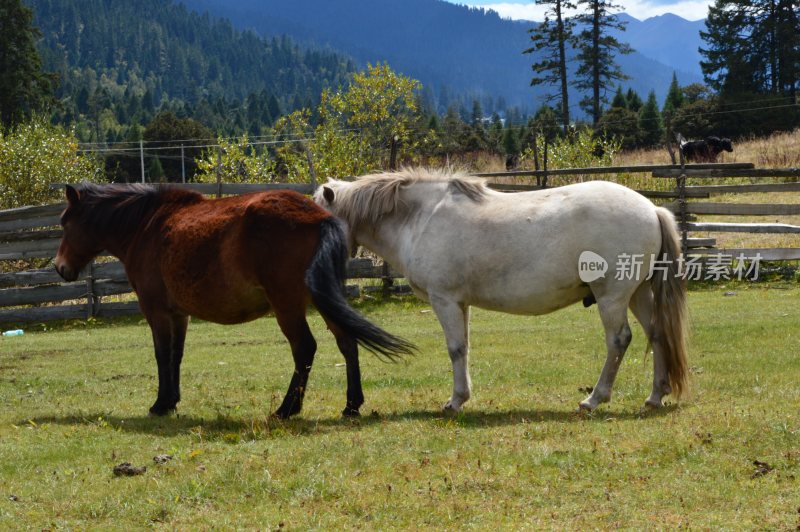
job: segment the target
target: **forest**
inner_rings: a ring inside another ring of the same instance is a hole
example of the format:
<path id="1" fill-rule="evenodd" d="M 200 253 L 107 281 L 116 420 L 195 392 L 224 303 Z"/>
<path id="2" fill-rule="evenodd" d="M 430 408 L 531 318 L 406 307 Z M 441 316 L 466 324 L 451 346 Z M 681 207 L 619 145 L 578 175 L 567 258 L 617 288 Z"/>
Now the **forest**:
<path id="1" fill-rule="evenodd" d="M 387 61 L 361 67 L 358 61 L 330 48 L 298 43 L 286 35 L 267 37 L 234 27 L 229 20 L 196 12 L 174 1 L 143 0 L 14 0 L 1 21 L 2 38 L 24 52 L 22 58 L 0 57 L 7 75 L 0 89 L 0 107 L 5 139 L 13 138 L 15 124 L 43 120 L 74 135 L 76 148 L 83 155 L 100 157 L 106 180 L 151 180 L 199 179 L 218 152 L 242 152 L 232 159 L 253 158 L 259 179 L 296 180 L 308 175 L 298 167 L 313 147 L 323 167 L 336 173 L 387 165 L 394 149 L 405 163 L 447 161 L 456 156 L 473 159 L 482 153 L 502 157 L 513 167 L 540 136 L 548 143 L 590 135 L 589 150 L 602 154 L 601 145 L 630 149 L 656 146 L 672 140 L 677 132 L 694 139 L 713 134 L 736 138 L 790 130 L 800 125 L 797 90 L 800 86 L 800 27 L 796 2 L 777 0 L 769 2 L 718 1 L 710 8 L 700 51 L 705 82 L 684 84 L 674 72 L 663 102 L 656 97 L 654 89 L 643 95 L 633 89 L 619 59 L 632 50 L 616 36 L 624 35 L 625 23 L 615 15 L 615 6 L 601 0 L 580 0 L 584 14 L 565 17 L 559 35 L 556 15 L 529 28 L 529 48 L 517 51 L 531 64 L 531 84 L 551 92 L 551 102 L 530 113 L 495 99 L 462 94 L 448 96 L 445 110 L 435 104 L 429 87 L 395 70 Z M 559 38 L 578 52 L 569 70 L 557 55 Z M 394 91 L 402 105 L 398 116 L 383 116 L 392 105 L 373 95 Z M 583 100 L 567 103 L 562 87 L 581 91 Z M 27 90 L 14 94 L 14 76 L 19 76 Z M 481 18 L 496 24 L 497 18 L 480 11 Z M 371 108 L 373 115 L 359 117 L 362 107 Z M 591 48 L 593 27 L 601 37 Z M 550 0 L 554 15 L 562 0 Z"/>
<path id="2" fill-rule="evenodd" d="M 289 38 L 262 39 L 253 33 L 235 30 L 228 21 L 189 11 L 184 5 L 162 0 L 30 0 L 29 4 L 35 15 L 34 24 L 43 32 L 39 47 L 44 70 L 57 74 L 55 122 L 75 125 L 78 138 L 83 142 L 112 142 L 141 136 L 136 127 L 149 123 L 160 110 L 197 120 L 213 131 L 260 133 L 260 128 L 269 126 L 281 115 L 296 109 L 315 106 L 323 89 L 344 84 L 355 69 L 352 60 L 329 51 L 301 48 Z"/>

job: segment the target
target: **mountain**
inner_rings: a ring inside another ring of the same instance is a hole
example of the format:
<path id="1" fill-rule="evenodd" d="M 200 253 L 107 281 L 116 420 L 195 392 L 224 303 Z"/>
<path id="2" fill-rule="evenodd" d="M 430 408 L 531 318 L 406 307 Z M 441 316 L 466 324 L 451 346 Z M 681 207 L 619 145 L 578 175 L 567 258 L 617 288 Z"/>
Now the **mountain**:
<path id="1" fill-rule="evenodd" d="M 701 56 L 698 49 L 704 44 L 700 36 L 700 31 L 705 30 L 705 20 L 689 21 L 673 14 L 666 14 L 646 19 L 642 21 L 625 14 L 619 14 L 619 18 L 627 23 L 626 31 L 615 36 L 628 43 L 643 56 L 661 63 L 677 71 L 681 71 L 696 77 L 702 77 L 700 66 Z M 683 84 L 689 84 L 687 79 Z"/>
<path id="2" fill-rule="evenodd" d="M 228 18 L 240 29 L 250 29 L 264 36 L 287 35 L 308 45 L 323 46 L 351 55 L 361 65 L 385 60 L 396 70 L 419 80 L 438 96 L 439 108 L 446 107 L 447 94 L 488 95 L 531 110 L 541 105 L 545 87 L 530 87 L 532 57 L 521 54 L 529 42 L 527 31 L 533 23 L 503 19 L 494 11 L 451 4 L 440 0 L 274 0 L 182 0 L 189 8 Z M 645 97 L 650 90 L 654 90 L 661 101 L 665 96 L 674 70 L 682 84 L 701 81 L 692 39 L 685 37 L 689 30 L 672 31 L 674 19 L 658 17 L 641 22 L 630 17 L 631 32 L 622 38 L 640 50 L 618 60 L 632 79 L 624 83 Z M 636 35 L 637 43 L 628 37 Z"/>

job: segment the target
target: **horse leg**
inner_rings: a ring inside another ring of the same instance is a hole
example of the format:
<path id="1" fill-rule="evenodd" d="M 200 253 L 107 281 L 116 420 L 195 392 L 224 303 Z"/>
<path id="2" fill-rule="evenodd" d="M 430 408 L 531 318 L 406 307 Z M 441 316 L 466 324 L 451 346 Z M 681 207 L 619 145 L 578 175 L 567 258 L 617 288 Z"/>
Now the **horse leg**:
<path id="1" fill-rule="evenodd" d="M 172 387 L 176 405 L 181 400 L 180 383 L 180 368 L 184 352 L 185 339 L 189 320 L 188 316 L 174 316 L 172 322 L 172 336 L 171 369 Z"/>
<path id="2" fill-rule="evenodd" d="M 434 296 L 430 296 L 430 302 L 444 331 L 449 356 L 452 364 L 454 385 L 451 397 L 443 407 L 444 411 L 459 412 L 463 404 L 471 397 L 471 381 L 469 373 L 469 307 L 465 305 Z"/>
<path id="3" fill-rule="evenodd" d="M 158 370 L 159 381 L 157 399 L 149 410 L 152 415 L 163 416 L 176 409 L 177 400 L 172 373 L 172 349 L 173 345 L 172 330 L 172 321 L 167 314 L 149 315 L 147 317 L 152 333 Z"/>
<path id="4" fill-rule="evenodd" d="M 607 358 L 597 383 L 588 397 L 580 402 L 580 408 L 593 411 L 599 404 L 610 401 L 613 384 L 623 357 L 632 338 L 632 334 L 627 319 L 627 304 L 623 301 L 598 298 L 598 306 L 605 331 L 607 348 Z"/>
<path id="5" fill-rule="evenodd" d="M 290 344 L 295 365 L 295 369 L 286 395 L 281 405 L 274 414 L 277 418 L 286 419 L 295 414 L 300 412 L 309 375 L 312 365 L 317 345 L 306 320 L 304 308 L 292 311 L 281 309 L 274 305 L 274 309 L 279 326 Z"/>
<path id="6" fill-rule="evenodd" d="M 362 391 L 360 368 L 357 342 L 351 337 L 347 335 L 332 323 L 325 319 L 328 326 L 335 338 L 339 349 L 345 359 L 346 364 L 347 382 L 347 400 L 346 405 L 342 413 L 343 416 L 360 416 L 359 409 L 364 402 L 363 389 Z"/>
<path id="7" fill-rule="evenodd" d="M 653 358 L 654 370 L 652 391 L 645 403 L 648 407 L 658 408 L 662 406 L 662 397 L 671 393 L 671 389 L 662 346 L 652 324 L 652 318 L 654 306 L 654 297 L 649 283 L 643 283 L 637 290 L 631 301 L 630 307 L 636 318 L 644 329 L 653 351 Z"/>

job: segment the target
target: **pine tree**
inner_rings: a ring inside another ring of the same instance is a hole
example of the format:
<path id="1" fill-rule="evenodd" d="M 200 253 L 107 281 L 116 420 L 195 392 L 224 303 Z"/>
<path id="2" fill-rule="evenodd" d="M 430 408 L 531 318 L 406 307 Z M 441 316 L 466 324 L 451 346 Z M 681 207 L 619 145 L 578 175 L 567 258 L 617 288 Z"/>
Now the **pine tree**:
<path id="1" fill-rule="evenodd" d="M 440 128 L 439 122 L 436 113 L 432 114 L 431 115 L 427 125 L 427 129 L 431 131 L 438 132 Z"/>
<path id="2" fill-rule="evenodd" d="M 483 127 L 483 113 L 481 105 L 479 101 L 476 98 L 473 103 L 471 118 L 471 126 L 474 128 Z"/>
<path id="3" fill-rule="evenodd" d="M 157 157 L 153 157 L 147 169 L 147 176 L 150 182 L 162 182 L 165 176 L 165 173 L 160 161 L 159 157 L 155 156 Z"/>
<path id="4" fill-rule="evenodd" d="M 619 108 L 628 109 L 628 101 L 624 95 L 622 91 L 622 87 L 619 85 L 617 92 L 614 97 L 611 103 L 611 108 Z"/>
<path id="5" fill-rule="evenodd" d="M 656 97 L 655 92 L 651 90 L 646 101 L 639 112 L 639 128 L 641 132 L 641 143 L 647 147 L 651 147 L 660 143 L 663 137 L 664 131 Z"/>
<path id="6" fill-rule="evenodd" d="M 595 128 L 595 134 L 607 138 L 615 138 L 621 141 L 623 149 L 633 149 L 641 144 L 641 131 L 639 125 L 639 117 L 636 113 L 625 108 L 617 107 L 612 107 L 602 115 Z"/>
<path id="7" fill-rule="evenodd" d="M 441 141 L 442 149 L 445 154 L 457 153 L 460 149 L 463 139 L 468 128 L 461 119 L 458 109 L 452 104 L 448 109 L 442 121 L 441 130 Z"/>
<path id="8" fill-rule="evenodd" d="M 575 5 L 568 0 L 537 0 L 537 4 L 547 6 L 544 22 L 529 30 L 532 46 L 522 53 L 540 53 L 540 60 L 531 66 L 535 74 L 531 81 L 532 86 L 543 84 L 556 86 L 557 90 L 554 96 L 549 96 L 547 100 L 559 100 L 561 113 L 561 123 L 565 132 L 570 122 L 568 87 L 568 75 L 566 49 L 568 43 L 574 38 L 573 34 L 574 24 L 572 19 L 565 16 L 564 11 L 568 9 L 574 9 Z"/>
<path id="9" fill-rule="evenodd" d="M 718 0 L 710 7 L 705 31 L 700 34 L 708 46 L 699 50 L 706 60 L 700 63 L 707 83 L 716 90 L 727 94 L 743 93 L 786 94 L 795 96 L 800 85 L 800 17 L 797 2 L 792 0 Z"/>
<path id="10" fill-rule="evenodd" d="M 558 135 L 558 125 L 557 116 L 553 109 L 547 106 L 542 106 L 535 114 L 532 123 L 534 130 L 539 134 L 543 134 L 545 138 L 548 142 L 552 142 Z"/>
<path id="11" fill-rule="evenodd" d="M 677 77 L 675 72 L 673 72 L 672 80 L 668 90 L 664 105 L 663 112 L 673 114 L 684 104 L 684 95 L 678 83 Z"/>
<path id="12" fill-rule="evenodd" d="M 476 98 L 473 102 L 472 112 L 470 121 L 471 133 L 469 141 L 469 151 L 475 151 L 485 149 L 487 146 L 487 134 L 483 120 L 483 111 L 480 103 Z"/>
<path id="13" fill-rule="evenodd" d="M 800 125 L 800 111 L 794 106 L 800 86 L 800 16 L 796 0 L 717 0 L 709 9 L 705 31 L 700 33 L 707 46 L 699 50 L 704 57 L 701 65 L 706 83 L 718 92 L 721 112 L 715 118 L 718 128 L 729 135 L 752 133 L 766 133 L 779 129 L 790 129 Z M 757 109 L 747 110 L 753 100 L 760 100 Z"/>
<path id="14" fill-rule="evenodd" d="M 160 112 L 147 126 L 143 132 L 143 138 L 148 144 L 157 143 L 159 149 L 158 153 L 165 159 L 159 162 L 162 169 L 162 173 L 168 181 L 181 182 L 183 172 L 185 172 L 187 180 L 191 180 L 197 172 L 196 160 L 201 158 L 203 151 L 195 146 L 209 142 L 213 137 L 212 132 L 200 123 L 190 118 L 181 119 L 171 112 Z M 185 149 L 181 149 L 181 145 L 185 145 Z"/>
<path id="15" fill-rule="evenodd" d="M 508 156 L 517 156 L 520 151 L 520 146 L 519 139 L 516 133 L 511 127 L 505 129 L 502 142 L 504 153 Z"/>
<path id="16" fill-rule="evenodd" d="M 501 118 L 497 113 L 493 113 L 488 133 L 487 143 L 489 150 L 495 153 L 502 153 L 503 125 Z"/>
<path id="17" fill-rule="evenodd" d="M 573 85 L 580 90 L 591 91 L 589 95 L 581 101 L 581 107 L 591 115 L 593 124 L 597 124 L 602 113 L 602 105 L 605 101 L 604 93 L 612 82 L 629 79 L 621 70 L 615 59 L 616 54 L 627 54 L 633 51 L 629 45 L 621 42 L 611 35 L 611 31 L 624 31 L 626 24 L 611 13 L 621 7 L 606 0 L 578 0 L 578 4 L 586 6 L 586 10 L 575 17 L 577 22 L 585 27 L 574 40 L 574 45 L 579 51 L 577 59 L 579 66 L 577 71 L 578 81 Z"/>
<path id="18" fill-rule="evenodd" d="M 20 0 L 0 0 L 0 73 L 0 124 L 7 127 L 29 116 L 35 111 L 43 109 L 53 102 L 53 75 L 41 72 L 41 59 L 36 49 L 35 41 L 40 35 L 40 31 L 33 26 L 33 12 Z"/>
<path id="19" fill-rule="evenodd" d="M 627 102 L 627 108 L 635 112 L 639 112 L 639 111 L 643 105 L 643 102 L 640 96 L 630 87 L 627 92 L 625 97 Z"/>

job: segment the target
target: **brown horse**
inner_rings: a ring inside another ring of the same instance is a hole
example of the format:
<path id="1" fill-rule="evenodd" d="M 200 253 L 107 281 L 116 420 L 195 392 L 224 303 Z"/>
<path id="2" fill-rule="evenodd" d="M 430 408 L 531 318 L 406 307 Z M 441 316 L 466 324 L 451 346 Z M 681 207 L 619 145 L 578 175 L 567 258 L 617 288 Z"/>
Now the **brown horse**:
<path id="1" fill-rule="evenodd" d="M 284 419 L 300 411 L 317 345 L 306 320 L 306 308 L 311 299 L 334 335 L 347 365 L 347 400 L 343 415 L 357 415 L 363 402 L 357 344 L 389 358 L 412 352 L 413 346 L 370 323 L 348 305 L 342 290 L 348 251 L 343 224 L 305 196 L 289 191 L 266 192 L 214 200 L 184 189 L 138 185 L 83 185 L 77 188 L 66 186 L 68 205 L 60 218 L 64 233 L 55 262 L 56 271 L 67 281 L 74 281 L 85 266 L 104 249 L 121 260 L 152 332 L 159 377 L 158 396 L 149 412 L 161 416 L 174 410 L 180 399 L 180 369 L 189 316 L 227 325 L 253 320 L 272 310 L 282 331 L 290 343 L 295 367 L 287 394 L 274 415 Z"/>

